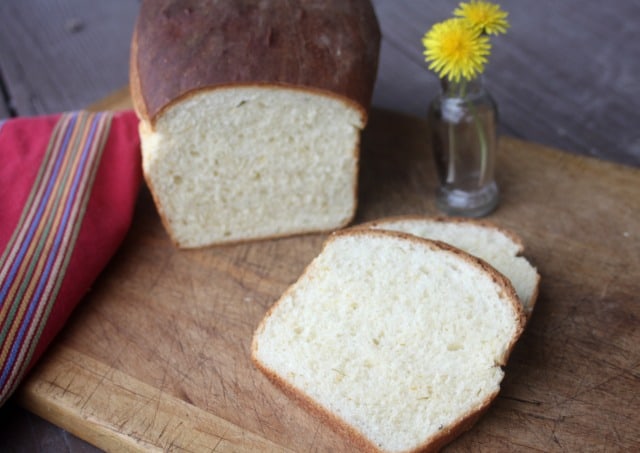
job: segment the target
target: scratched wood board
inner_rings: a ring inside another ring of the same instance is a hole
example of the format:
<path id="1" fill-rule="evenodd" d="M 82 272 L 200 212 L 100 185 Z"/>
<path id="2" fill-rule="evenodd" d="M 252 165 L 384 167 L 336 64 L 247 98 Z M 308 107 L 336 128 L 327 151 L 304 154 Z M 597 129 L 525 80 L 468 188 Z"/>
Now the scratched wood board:
<path id="1" fill-rule="evenodd" d="M 349 451 L 355 447 L 283 395 L 252 366 L 249 357 L 251 334 L 268 308 L 320 250 L 326 235 L 319 234 L 186 251 L 174 249 L 161 225 L 149 193 L 142 188 L 131 231 L 119 251 L 34 372 L 18 392 L 18 401 L 26 408 L 105 450 L 232 451 Z M 498 160 L 498 180 L 503 193 L 499 209 L 488 219 L 523 236 L 527 257 L 538 266 L 542 278 L 540 295 L 533 317 L 511 356 L 499 397 L 475 426 L 447 447 L 452 451 L 542 450 L 547 451 L 640 451 L 640 197 L 640 171 L 502 137 Z M 410 214 L 436 214 L 433 196 L 435 177 L 422 120 L 380 110 L 374 111 L 363 138 L 357 223 L 389 215 Z M 130 105 L 125 90 L 94 107 L 118 108 Z"/>

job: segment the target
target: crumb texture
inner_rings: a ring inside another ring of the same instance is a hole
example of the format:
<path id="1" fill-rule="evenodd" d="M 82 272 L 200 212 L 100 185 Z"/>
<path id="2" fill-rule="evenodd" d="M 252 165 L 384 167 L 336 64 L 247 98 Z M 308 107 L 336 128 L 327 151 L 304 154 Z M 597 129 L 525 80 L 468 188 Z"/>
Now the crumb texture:
<path id="1" fill-rule="evenodd" d="M 364 122 L 360 111 L 337 98 L 300 90 L 268 87 L 235 87 L 206 91 L 192 96 L 170 108 L 160 117 L 153 128 L 146 122 L 141 122 L 143 168 L 172 236 L 179 245 L 187 247 L 312 231 L 335 229 L 349 221 L 355 211 L 359 134 Z"/>
<path id="2" fill-rule="evenodd" d="M 518 256 L 522 251 L 523 247 L 518 241 L 501 230 L 495 227 L 472 221 L 446 221 L 441 219 L 423 218 L 399 219 L 382 220 L 374 223 L 373 228 L 404 232 L 429 239 L 445 242 L 487 262 L 504 275 L 511 281 L 517 293 L 526 314 L 530 315 L 535 303 L 539 278 L 538 272 L 525 257 Z"/>
<path id="3" fill-rule="evenodd" d="M 335 414 L 384 451 L 397 452 L 410 450 L 428 442 L 440 432 L 480 408 L 498 392 L 503 373 L 500 365 L 519 330 L 519 315 L 513 302 L 487 272 L 456 254 L 424 241 L 414 241 L 383 232 L 365 233 L 336 235 L 260 325 L 254 338 L 254 359 L 330 412 Z"/>

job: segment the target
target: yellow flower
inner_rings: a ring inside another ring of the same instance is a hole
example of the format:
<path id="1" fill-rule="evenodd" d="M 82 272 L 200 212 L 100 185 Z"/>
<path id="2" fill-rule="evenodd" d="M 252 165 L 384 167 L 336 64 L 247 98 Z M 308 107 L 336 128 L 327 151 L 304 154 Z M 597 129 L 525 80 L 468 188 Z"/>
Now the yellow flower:
<path id="1" fill-rule="evenodd" d="M 490 52 L 490 43 L 488 37 L 482 36 L 475 30 L 470 28 L 466 20 L 453 18 L 436 24 L 424 35 L 422 42 L 425 48 L 424 53 L 426 61 L 430 63 L 429 69 L 433 70 L 442 78 L 447 78 L 451 81 L 458 82 L 462 78 L 470 80 L 481 74 L 487 61 L 487 57 Z"/>
<path id="2" fill-rule="evenodd" d="M 498 35 L 506 32 L 509 26 L 507 19 L 508 13 L 502 10 L 500 6 L 483 0 L 470 0 L 470 3 L 460 3 L 458 8 L 454 12 L 455 16 L 468 20 L 473 27 L 477 29 L 480 33 L 484 33 L 492 35 Z"/>

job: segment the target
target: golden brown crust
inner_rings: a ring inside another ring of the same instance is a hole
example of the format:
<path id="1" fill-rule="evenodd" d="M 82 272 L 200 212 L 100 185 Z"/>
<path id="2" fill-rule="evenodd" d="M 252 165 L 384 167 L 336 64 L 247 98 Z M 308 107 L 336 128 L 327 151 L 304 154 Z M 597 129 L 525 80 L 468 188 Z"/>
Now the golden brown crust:
<path id="1" fill-rule="evenodd" d="M 345 437 L 351 443 L 361 452 L 380 452 L 369 440 L 343 420 L 319 404 L 309 396 L 287 382 L 272 370 L 265 366 L 252 354 L 251 360 L 257 368 L 279 389 L 304 409 L 311 413 L 330 428 L 340 435 Z"/>
<path id="2" fill-rule="evenodd" d="M 252 346 L 251 359 L 254 365 L 280 390 L 304 409 L 311 413 L 332 430 L 345 438 L 361 452 L 380 453 L 384 451 L 374 444 L 360 432 L 307 395 L 286 381 L 278 374 L 261 363 L 254 355 Z M 488 409 L 498 394 L 497 390 L 487 398 L 474 410 L 460 417 L 449 426 L 445 427 L 436 434 L 414 449 L 402 453 L 436 452 L 470 429 Z"/>
<path id="3" fill-rule="evenodd" d="M 256 358 L 252 356 L 252 361 L 257 368 L 278 388 L 303 408 L 313 414 L 334 431 L 346 438 L 362 452 L 373 452 L 378 453 L 383 451 L 375 445 L 358 431 L 317 403 L 313 399 L 285 381 L 276 373 L 262 365 Z M 491 395 L 476 409 L 461 417 L 450 426 L 445 427 L 435 435 L 419 446 L 403 453 L 436 452 L 470 429 L 488 409 L 499 392 L 495 392 Z"/>
<path id="4" fill-rule="evenodd" d="M 289 1 L 223 0 L 215 3 L 205 0 L 143 0 L 136 25 L 132 47 L 131 75 L 132 95 L 139 115 L 153 124 L 159 114 L 175 102 L 192 92 L 232 84 L 257 85 L 265 84 L 286 87 L 299 87 L 336 96 L 357 106 L 364 112 L 368 110 L 377 70 L 380 32 L 373 8 L 368 0 L 295 0 Z"/>
<path id="5" fill-rule="evenodd" d="M 387 237 L 391 237 L 402 238 L 417 243 L 425 245 L 434 250 L 445 250 L 451 252 L 471 264 L 480 268 L 489 275 L 496 285 L 498 285 L 505 294 L 518 319 L 520 328 L 508 348 L 504 358 L 504 362 L 499 365 L 504 365 L 515 343 L 521 334 L 526 323 L 526 316 L 516 292 L 510 280 L 485 261 L 472 255 L 445 242 L 421 238 L 413 235 L 401 232 L 382 230 L 353 228 L 334 232 L 329 239 L 330 240 L 341 235 L 379 235 Z"/>
<path id="6" fill-rule="evenodd" d="M 492 279 L 504 292 L 518 320 L 519 326 L 515 336 L 507 349 L 504 360 L 500 365 L 504 365 L 515 343 L 520 336 L 526 323 L 526 317 L 516 292 L 509 279 L 499 272 L 486 262 L 472 255 L 446 243 L 422 238 L 402 232 L 381 230 L 355 228 L 351 228 L 335 231 L 326 239 L 323 245 L 323 249 L 332 241 L 341 236 L 362 235 L 370 235 L 394 238 L 399 238 L 423 245 L 435 250 L 444 250 L 452 253 L 475 266 L 480 268 L 485 272 L 489 274 Z M 272 306 L 267 312 L 263 318 L 256 331 L 262 330 L 262 327 L 272 312 L 288 292 L 292 290 L 293 284 L 285 292 Z M 301 275 L 305 275 L 309 271 L 313 261 L 304 269 Z"/>
<path id="7" fill-rule="evenodd" d="M 522 257 L 525 251 L 524 241 L 515 232 L 505 229 L 490 221 L 455 217 L 434 216 L 408 215 L 401 216 L 392 216 L 378 219 L 353 226 L 354 229 L 359 228 L 365 229 L 376 228 L 384 229 L 385 224 L 400 222 L 419 222 L 430 221 L 444 223 L 455 223 L 461 225 L 473 225 L 493 229 L 500 232 L 508 237 L 518 245 L 518 252 L 516 256 Z M 536 282 L 532 293 L 526 304 L 527 310 L 525 314 L 528 322 L 535 306 L 539 293 L 539 286 L 541 278 L 540 274 L 536 271 Z"/>
<path id="8" fill-rule="evenodd" d="M 470 430 L 480 418 L 488 409 L 493 401 L 497 397 L 499 391 L 497 391 L 485 399 L 479 407 L 461 417 L 455 422 L 451 426 L 443 428 L 439 433 L 420 446 L 410 453 L 425 452 L 435 452 L 440 451 L 443 447 L 459 437 L 463 433 Z"/>
<path id="9" fill-rule="evenodd" d="M 131 99 L 134 109 L 140 119 L 145 120 L 148 118 L 148 114 L 146 110 L 146 106 L 142 98 L 140 91 L 140 80 L 138 66 L 138 50 L 137 31 L 137 27 L 134 27 L 133 36 L 131 44 L 129 72 L 129 78 L 130 82 L 129 86 Z"/>
<path id="10" fill-rule="evenodd" d="M 492 229 L 498 231 L 511 239 L 519 247 L 518 254 L 524 253 L 524 243 L 521 237 L 514 232 L 503 228 L 492 222 L 485 220 L 457 217 L 432 216 L 410 215 L 404 215 L 402 216 L 392 216 L 374 220 L 355 226 L 365 228 L 379 227 L 389 223 L 405 221 L 410 222 L 416 222 L 431 221 L 441 223 L 452 223 L 462 225 L 469 225 L 482 227 Z"/>
<path id="11" fill-rule="evenodd" d="M 292 291 L 295 285 L 291 285 L 275 303 L 270 307 L 254 332 L 251 345 L 251 359 L 254 364 L 271 382 L 305 409 L 314 414 L 328 426 L 339 434 L 344 436 L 358 447 L 360 451 L 369 452 L 381 452 L 382 450 L 375 445 L 359 431 L 318 403 L 311 397 L 288 382 L 274 371 L 261 363 L 257 356 L 257 337 L 264 329 L 265 324 L 281 301 Z M 435 250 L 442 250 L 450 252 L 488 273 L 492 279 L 504 292 L 518 319 L 518 327 L 508 347 L 501 363 L 495 365 L 505 365 L 513 347 L 523 331 L 526 319 L 515 291 L 509 280 L 485 262 L 463 251 L 442 242 L 426 239 L 400 232 L 359 228 L 356 227 L 335 232 L 329 236 L 323 245 L 323 249 L 332 241 L 341 236 L 370 235 L 408 240 Z M 477 406 L 474 410 L 462 415 L 450 425 L 445 427 L 418 447 L 403 453 L 432 452 L 437 451 L 455 439 L 464 432 L 470 429 L 488 408 L 499 392 L 499 388 Z M 305 275 L 311 268 L 313 261 L 307 266 L 301 275 Z"/>

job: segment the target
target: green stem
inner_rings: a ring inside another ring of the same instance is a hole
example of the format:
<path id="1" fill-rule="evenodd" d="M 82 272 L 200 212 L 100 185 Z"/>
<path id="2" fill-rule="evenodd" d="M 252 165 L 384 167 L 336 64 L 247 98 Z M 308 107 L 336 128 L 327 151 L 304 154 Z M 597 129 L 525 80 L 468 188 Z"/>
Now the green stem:
<path id="1" fill-rule="evenodd" d="M 458 97 L 463 100 L 466 94 L 466 88 L 467 84 L 463 82 L 460 82 L 459 89 Z"/>
<path id="2" fill-rule="evenodd" d="M 476 107 L 471 100 L 466 100 L 467 110 L 471 113 L 473 122 L 475 127 L 480 147 L 480 167 L 479 186 L 485 185 L 487 178 L 487 174 L 489 162 L 488 151 L 488 143 L 486 133 L 482 123 L 482 118 L 480 117 Z M 456 157 L 457 152 L 456 127 L 456 123 L 449 121 L 448 128 L 448 165 L 446 181 L 448 183 L 454 182 L 456 177 Z M 445 94 L 460 99 L 463 103 L 466 96 L 468 87 L 467 80 L 463 80 L 454 82 L 447 80 L 444 90 Z"/>
<path id="3" fill-rule="evenodd" d="M 455 127 L 454 123 L 448 122 L 448 143 L 449 147 L 448 160 L 448 168 L 446 182 L 449 183 L 453 183 L 455 180 L 455 165 L 456 155 L 455 130 L 454 132 Z"/>
<path id="4" fill-rule="evenodd" d="M 448 123 L 448 142 L 449 146 L 448 161 L 448 168 L 446 182 L 449 183 L 453 183 L 456 178 L 456 140 L 455 123 Z M 457 97 L 463 100 L 465 95 L 466 89 L 466 83 L 462 82 L 457 86 L 458 90 Z M 455 91 L 455 89 L 451 91 Z"/>
<path id="5" fill-rule="evenodd" d="M 487 168 L 488 158 L 488 148 L 486 136 L 476 109 L 472 102 L 468 102 L 469 109 L 472 115 L 478 136 L 480 144 L 481 159 L 480 166 L 480 173 L 479 186 L 481 186 L 485 183 Z"/>

